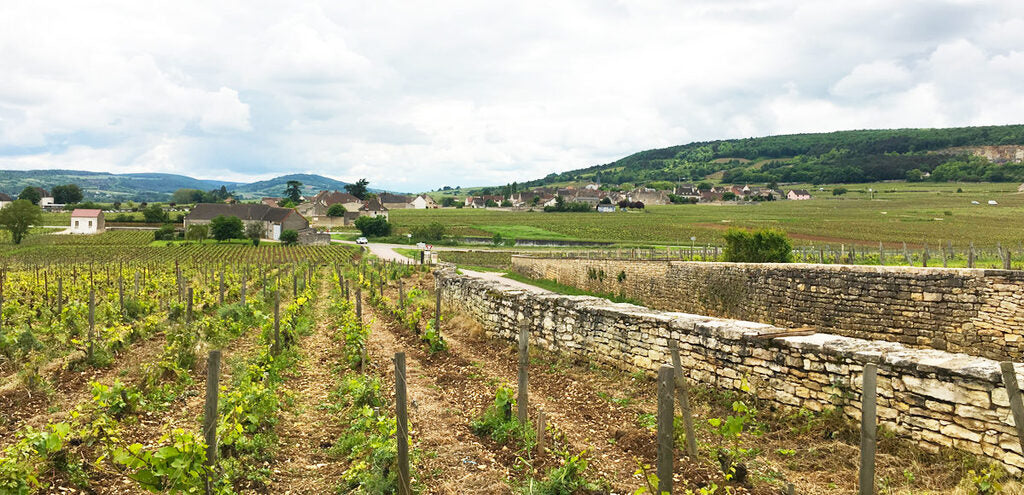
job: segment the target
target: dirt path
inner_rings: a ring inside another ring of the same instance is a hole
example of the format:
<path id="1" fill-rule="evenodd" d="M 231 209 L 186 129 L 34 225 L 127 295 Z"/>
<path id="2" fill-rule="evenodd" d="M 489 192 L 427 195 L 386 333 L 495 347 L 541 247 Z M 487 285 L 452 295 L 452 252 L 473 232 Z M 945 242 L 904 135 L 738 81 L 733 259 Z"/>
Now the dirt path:
<path id="1" fill-rule="evenodd" d="M 332 366 L 343 357 L 341 344 L 332 340 L 333 325 L 327 311 L 330 304 L 330 293 L 320 278 L 319 293 L 314 313 L 315 328 L 313 333 L 300 341 L 300 352 L 303 356 L 293 374 L 282 387 L 295 391 L 295 404 L 283 412 L 276 429 L 279 440 L 279 448 L 268 492 L 287 494 L 315 494 L 332 493 L 345 467 L 327 457 L 327 450 L 338 437 L 340 429 L 338 422 L 319 406 L 329 402 L 329 393 L 336 383 Z"/>
<path id="2" fill-rule="evenodd" d="M 498 459 L 493 449 L 487 447 L 469 428 L 472 418 L 494 399 L 484 385 L 463 370 L 442 360 L 430 360 L 422 350 L 422 346 L 402 330 L 396 330 L 387 318 L 381 317 L 372 307 L 367 313 L 373 318 L 368 351 L 371 357 L 371 369 L 374 374 L 382 377 L 389 394 L 393 395 L 394 374 L 393 359 L 395 352 L 405 352 L 407 356 L 407 379 L 410 429 L 414 448 L 420 452 L 414 469 L 417 479 L 427 494 L 510 494 L 511 489 L 505 480 L 510 477 L 510 467 Z"/>

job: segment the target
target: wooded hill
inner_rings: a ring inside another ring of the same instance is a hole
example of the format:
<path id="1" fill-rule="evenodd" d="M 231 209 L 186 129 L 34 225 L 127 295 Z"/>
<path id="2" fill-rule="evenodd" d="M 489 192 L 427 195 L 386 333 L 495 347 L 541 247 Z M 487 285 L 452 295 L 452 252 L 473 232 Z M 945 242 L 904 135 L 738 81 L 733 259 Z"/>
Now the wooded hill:
<path id="1" fill-rule="evenodd" d="M 1024 125 L 1006 125 L 956 128 L 859 130 L 809 134 L 798 134 L 700 142 L 639 152 L 611 163 L 547 176 L 521 185 L 531 187 L 570 181 L 587 180 L 610 184 L 639 183 L 660 180 L 698 180 L 712 178 L 735 183 L 785 182 L 796 183 L 847 183 L 895 180 L 1024 181 L 1024 163 L 993 163 L 958 147 L 1024 145 Z"/>

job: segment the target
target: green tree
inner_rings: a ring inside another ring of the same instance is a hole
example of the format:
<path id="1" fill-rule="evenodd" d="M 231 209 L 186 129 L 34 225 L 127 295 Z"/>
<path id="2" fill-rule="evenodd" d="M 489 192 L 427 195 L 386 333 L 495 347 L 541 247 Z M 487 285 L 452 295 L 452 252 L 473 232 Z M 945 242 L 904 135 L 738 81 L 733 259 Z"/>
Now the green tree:
<path id="1" fill-rule="evenodd" d="M 219 215 L 211 220 L 210 227 L 210 232 L 213 238 L 218 241 L 222 241 L 230 239 L 243 238 L 243 227 L 242 222 L 237 216 L 229 216 Z"/>
<path id="2" fill-rule="evenodd" d="M 163 211 L 162 207 L 154 204 L 154 205 L 148 207 L 143 210 L 143 214 L 144 218 L 147 223 L 159 223 L 166 222 L 168 218 L 167 213 Z"/>
<path id="3" fill-rule="evenodd" d="M 731 191 L 727 191 L 723 193 L 722 200 L 725 201 L 737 200 L 737 195 Z"/>
<path id="4" fill-rule="evenodd" d="M 443 198 L 442 199 L 441 206 L 444 207 L 450 207 L 455 206 L 456 202 L 455 198 L 451 197 L 445 197 Z"/>
<path id="5" fill-rule="evenodd" d="M 340 202 L 330 206 L 326 214 L 330 217 L 343 217 L 347 211 L 344 206 Z"/>
<path id="6" fill-rule="evenodd" d="M 724 235 L 726 246 L 724 253 L 725 260 L 733 262 L 768 263 L 788 263 L 793 261 L 792 250 L 792 244 L 784 232 L 772 229 L 765 229 L 754 232 L 734 228 L 728 230 Z"/>
<path id="7" fill-rule="evenodd" d="M 833 196 L 838 196 L 846 194 L 849 191 L 844 187 L 835 187 L 837 188 L 833 188 L 832 193 Z"/>
<path id="8" fill-rule="evenodd" d="M 80 203 L 83 199 L 83 194 L 79 186 L 75 184 L 63 185 L 55 186 L 52 191 L 54 202 L 60 204 L 71 204 Z"/>
<path id="9" fill-rule="evenodd" d="M 172 194 L 172 198 L 176 203 L 181 204 L 196 203 L 203 202 L 212 196 L 211 194 L 197 189 L 191 189 L 183 188 L 177 190 Z"/>
<path id="10" fill-rule="evenodd" d="M 906 172 L 905 177 L 908 182 L 920 182 L 924 179 L 922 170 L 916 169 L 911 169 Z"/>
<path id="11" fill-rule="evenodd" d="M 25 200 L 29 201 L 32 205 L 38 205 L 41 199 L 41 195 L 39 191 L 36 187 L 26 186 L 18 196 L 18 200 Z"/>
<path id="12" fill-rule="evenodd" d="M 368 191 L 367 187 L 369 183 L 367 179 L 363 178 L 352 184 L 345 184 L 344 189 L 349 193 L 361 200 L 365 200 Z"/>
<path id="13" fill-rule="evenodd" d="M 364 236 L 371 237 L 381 237 L 389 235 L 391 231 L 391 226 L 385 217 L 381 216 L 372 217 L 370 216 L 361 216 L 355 220 L 355 226 L 361 231 Z"/>
<path id="14" fill-rule="evenodd" d="M 435 222 L 429 223 L 431 224 L 416 226 L 411 229 L 412 238 L 417 241 L 428 242 L 426 241 L 434 242 L 441 241 L 446 233 L 446 228 L 443 223 Z"/>
<path id="15" fill-rule="evenodd" d="M 188 227 L 185 234 L 185 238 L 188 240 L 202 241 L 208 238 L 209 234 L 209 226 L 202 224 L 193 224 Z"/>
<path id="16" fill-rule="evenodd" d="M 281 232 L 279 238 L 280 242 L 286 245 L 292 245 L 297 244 L 298 240 L 298 232 L 290 229 L 286 229 Z"/>
<path id="17" fill-rule="evenodd" d="M 165 224 L 155 231 L 154 235 L 154 239 L 160 241 L 170 241 L 175 239 L 176 233 L 175 226 L 171 224 Z"/>
<path id="18" fill-rule="evenodd" d="M 292 202 L 297 205 L 301 200 L 302 192 L 302 182 L 295 180 L 289 180 L 286 184 L 286 188 L 284 192 L 285 197 Z"/>
<path id="19" fill-rule="evenodd" d="M 697 185 L 697 189 L 700 191 L 709 191 L 713 188 L 713 184 L 709 182 L 701 182 Z"/>
<path id="20" fill-rule="evenodd" d="M 41 209 L 30 201 L 26 199 L 19 199 L 0 209 L 0 227 L 10 232 L 14 244 L 20 244 L 30 227 L 34 225 L 38 225 L 42 223 L 42 216 Z"/>
<path id="21" fill-rule="evenodd" d="M 245 237 L 251 240 L 254 246 L 258 246 L 261 239 L 265 236 L 266 232 L 265 225 L 261 222 L 250 222 L 245 227 Z"/>

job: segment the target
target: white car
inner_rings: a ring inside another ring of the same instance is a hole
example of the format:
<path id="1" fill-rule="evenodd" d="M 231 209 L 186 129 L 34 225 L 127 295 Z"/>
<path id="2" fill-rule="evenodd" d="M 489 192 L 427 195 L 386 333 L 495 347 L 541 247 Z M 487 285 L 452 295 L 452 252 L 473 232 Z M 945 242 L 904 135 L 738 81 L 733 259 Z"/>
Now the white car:
<path id="1" fill-rule="evenodd" d="M 364 245 L 368 244 L 368 240 L 364 237 L 360 237 L 356 239 L 356 243 L 360 245 Z"/>

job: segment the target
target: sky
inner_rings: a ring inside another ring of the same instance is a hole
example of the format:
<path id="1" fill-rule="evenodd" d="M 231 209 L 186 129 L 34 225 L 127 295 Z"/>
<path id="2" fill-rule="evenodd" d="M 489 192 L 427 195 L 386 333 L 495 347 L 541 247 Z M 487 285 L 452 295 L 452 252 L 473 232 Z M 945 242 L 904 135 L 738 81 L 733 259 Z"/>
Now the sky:
<path id="1" fill-rule="evenodd" d="M 115 172 L 167 172 L 209 179 L 255 181 L 289 173 L 315 173 L 350 182 L 365 177 L 376 187 L 409 193 L 448 186 L 496 185 L 609 162 L 638 151 L 704 140 L 848 129 L 1012 124 L 1024 122 L 1024 1 L 863 0 L 855 2 L 759 0 L 617 1 L 355 1 L 293 2 L 176 0 L 172 2 L 11 0 L 0 3 L 0 169 L 68 169 Z"/>

